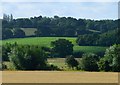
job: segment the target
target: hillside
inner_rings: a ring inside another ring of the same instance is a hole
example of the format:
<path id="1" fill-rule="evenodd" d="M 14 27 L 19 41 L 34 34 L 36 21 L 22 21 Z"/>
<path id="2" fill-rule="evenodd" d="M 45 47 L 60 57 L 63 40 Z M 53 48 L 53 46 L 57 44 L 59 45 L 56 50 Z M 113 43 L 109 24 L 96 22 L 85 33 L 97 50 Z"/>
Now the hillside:
<path id="1" fill-rule="evenodd" d="M 14 29 L 23 28 L 22 30 L 27 31 L 26 34 L 26 36 L 28 36 L 32 34 L 34 35 L 37 36 L 43 36 L 47 37 L 52 36 L 59 36 L 74 37 L 79 35 L 90 34 L 96 33 L 99 34 L 104 33 L 111 30 L 117 29 L 117 27 L 118 27 L 116 23 L 119 21 L 117 20 L 98 20 L 82 19 L 81 18 L 77 19 L 72 17 L 64 17 L 54 16 L 53 18 L 49 17 L 45 17 L 39 16 L 38 17 L 24 18 L 14 19 L 10 20 L 6 20 L 6 18 L 3 18 L 3 30 L 5 29 L 9 29 L 16 28 Z M 33 28 L 33 32 L 32 29 L 27 29 L 29 28 Z M 37 32 L 34 34 L 35 30 Z"/>
<path id="2" fill-rule="evenodd" d="M 37 45 L 50 47 L 51 41 L 54 41 L 61 38 L 63 39 L 63 38 L 68 40 L 72 42 L 74 45 L 74 52 L 80 52 L 78 51 L 83 52 L 91 52 L 95 53 L 104 52 L 105 51 L 107 47 L 93 46 L 78 46 L 76 43 L 76 38 L 68 37 L 34 37 L 32 38 L 20 38 L 10 39 L 4 40 L 2 41 L 3 45 L 6 43 L 12 43 L 17 42 L 18 44 L 25 45 L 27 44 L 32 45 Z"/>

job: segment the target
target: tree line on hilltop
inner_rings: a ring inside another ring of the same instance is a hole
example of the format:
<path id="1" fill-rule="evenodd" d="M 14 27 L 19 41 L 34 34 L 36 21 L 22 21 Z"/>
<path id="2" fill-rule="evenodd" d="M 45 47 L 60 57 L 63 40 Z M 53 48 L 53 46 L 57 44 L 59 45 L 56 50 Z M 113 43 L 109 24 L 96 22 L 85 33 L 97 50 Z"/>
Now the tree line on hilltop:
<path id="1" fill-rule="evenodd" d="M 34 37 L 46 37 L 55 36 L 62 37 L 60 36 L 71 37 L 77 37 L 79 38 L 75 41 L 79 44 L 77 45 L 90 46 L 88 45 L 95 46 L 109 46 L 117 43 L 120 42 L 120 39 L 118 39 L 119 35 L 119 30 L 118 32 L 119 24 L 118 20 L 98 20 L 82 19 L 78 19 L 70 17 L 63 17 L 55 16 L 52 18 L 48 17 L 44 17 L 40 16 L 39 17 L 23 18 L 13 19 L 12 13 L 10 16 L 5 14 L 4 13 L 2 25 L 3 25 L 3 32 L 2 39 L 16 38 L 20 38 L 29 37 L 25 35 L 25 33 L 21 28 L 27 29 L 28 28 L 36 28 L 37 30 L 35 33 Z"/>

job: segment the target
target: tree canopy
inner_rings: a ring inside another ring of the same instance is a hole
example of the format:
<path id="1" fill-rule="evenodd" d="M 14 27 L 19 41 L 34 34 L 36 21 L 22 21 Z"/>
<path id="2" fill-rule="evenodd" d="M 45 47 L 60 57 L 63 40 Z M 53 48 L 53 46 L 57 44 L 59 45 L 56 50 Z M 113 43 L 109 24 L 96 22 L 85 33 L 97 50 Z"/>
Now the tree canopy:
<path id="1" fill-rule="evenodd" d="M 54 55 L 54 56 L 61 57 L 66 57 L 67 55 L 71 55 L 73 52 L 73 46 L 72 42 L 68 41 L 70 40 L 62 39 L 58 39 L 58 40 L 51 42 L 52 50 L 52 51 Z"/>
<path id="2" fill-rule="evenodd" d="M 39 37 L 40 36 L 76 36 L 85 34 L 98 33 L 102 33 L 115 29 L 117 29 L 118 25 L 117 24 L 118 20 L 98 20 L 82 19 L 81 18 L 77 19 L 72 17 L 61 17 L 57 16 L 51 17 L 42 17 L 42 16 L 27 18 L 23 18 L 13 19 L 13 18 L 12 14 L 11 17 L 6 15 L 4 15 L 3 20 L 3 29 L 6 28 L 37 28 L 37 31 L 40 31 L 36 33 L 40 33 Z"/>
<path id="3" fill-rule="evenodd" d="M 11 51 L 9 55 L 9 59 L 11 63 L 12 62 L 15 68 L 15 69 L 20 70 L 45 70 L 47 66 L 47 57 L 44 51 L 39 48 L 40 47 L 32 46 L 15 46 Z"/>

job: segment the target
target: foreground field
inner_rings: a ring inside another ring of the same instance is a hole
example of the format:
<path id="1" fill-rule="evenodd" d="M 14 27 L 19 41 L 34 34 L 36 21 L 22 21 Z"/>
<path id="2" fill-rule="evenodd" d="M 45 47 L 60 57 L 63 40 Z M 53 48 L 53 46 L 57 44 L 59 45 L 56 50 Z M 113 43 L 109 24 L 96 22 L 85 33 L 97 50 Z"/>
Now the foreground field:
<path id="1" fill-rule="evenodd" d="M 52 71 L 3 71 L 2 73 L 2 77 L 3 83 L 118 83 L 118 73 L 108 72 L 98 72 L 100 73 L 96 72 L 72 72 L 64 71 L 66 72 Z"/>

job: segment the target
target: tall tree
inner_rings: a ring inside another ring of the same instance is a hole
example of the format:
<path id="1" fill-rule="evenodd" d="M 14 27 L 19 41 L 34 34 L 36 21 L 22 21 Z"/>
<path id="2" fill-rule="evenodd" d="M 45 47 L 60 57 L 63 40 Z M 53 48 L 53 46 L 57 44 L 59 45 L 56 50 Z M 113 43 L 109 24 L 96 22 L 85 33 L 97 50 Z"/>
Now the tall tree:
<path id="1" fill-rule="evenodd" d="M 53 48 L 52 47 L 53 53 L 53 54 L 57 54 L 57 57 L 66 57 L 67 55 L 71 55 L 73 52 L 73 46 L 72 42 L 68 41 L 70 40 L 62 39 L 58 39 L 58 40 L 51 42 L 51 44 Z"/>

